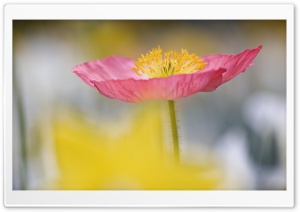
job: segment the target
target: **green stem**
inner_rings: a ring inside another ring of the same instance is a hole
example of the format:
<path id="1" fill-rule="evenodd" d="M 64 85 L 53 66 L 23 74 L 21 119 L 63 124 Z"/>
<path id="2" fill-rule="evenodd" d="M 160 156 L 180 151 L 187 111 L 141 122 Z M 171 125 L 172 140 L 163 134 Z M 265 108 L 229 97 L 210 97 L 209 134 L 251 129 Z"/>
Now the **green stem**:
<path id="1" fill-rule="evenodd" d="M 176 163 L 177 164 L 179 164 L 180 160 L 179 146 L 178 131 L 177 127 L 176 116 L 174 104 L 174 100 L 168 100 L 169 110 L 170 119 L 172 132 L 173 141 L 174 155 Z"/>

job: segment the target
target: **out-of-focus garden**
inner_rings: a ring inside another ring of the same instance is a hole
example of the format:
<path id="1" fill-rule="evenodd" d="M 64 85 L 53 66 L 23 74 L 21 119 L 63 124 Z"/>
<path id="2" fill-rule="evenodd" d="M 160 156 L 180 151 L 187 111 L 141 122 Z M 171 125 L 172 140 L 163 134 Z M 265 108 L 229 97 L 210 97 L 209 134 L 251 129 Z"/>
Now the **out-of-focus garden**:
<path id="1" fill-rule="evenodd" d="M 122 189 L 167 190 L 235 189 L 244 190 L 278 190 L 286 189 L 286 21 L 221 21 L 199 20 L 186 21 L 172 20 L 83 20 L 69 20 L 36 21 L 14 20 L 13 25 L 13 189 L 98 190 Z M 212 54 L 234 54 L 263 45 L 262 49 L 254 61 L 254 65 L 232 80 L 219 87 L 214 92 L 198 93 L 176 101 L 176 106 L 179 128 L 181 159 L 180 167 L 174 164 L 167 100 L 156 100 L 138 103 L 129 103 L 107 98 L 99 94 L 97 90 L 88 86 L 71 71 L 74 66 L 81 63 L 115 55 L 136 59 L 158 45 L 165 51 L 185 49 L 200 56 Z"/>

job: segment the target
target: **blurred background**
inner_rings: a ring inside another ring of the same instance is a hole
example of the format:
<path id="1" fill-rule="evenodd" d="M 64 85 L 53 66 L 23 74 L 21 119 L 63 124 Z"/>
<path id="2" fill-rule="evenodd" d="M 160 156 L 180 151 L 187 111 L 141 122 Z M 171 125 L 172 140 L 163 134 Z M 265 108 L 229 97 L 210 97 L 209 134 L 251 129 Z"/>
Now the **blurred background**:
<path id="1" fill-rule="evenodd" d="M 18 190 L 28 189 L 83 190 L 135 189 L 158 190 L 184 189 L 276 190 L 286 190 L 286 21 L 216 21 L 204 20 L 182 21 L 177 20 L 159 21 L 120 20 L 116 21 L 105 20 L 65 21 L 60 20 L 44 21 L 13 20 L 13 189 Z M 262 49 L 254 61 L 254 65 L 232 80 L 221 86 L 214 92 L 196 94 L 176 101 L 176 106 L 179 128 L 181 159 L 181 167 L 174 165 L 172 150 L 172 141 L 166 101 L 160 100 L 138 103 L 127 103 L 107 98 L 99 94 L 97 90 L 88 86 L 71 71 L 74 66 L 81 63 L 115 55 L 136 59 L 158 45 L 165 51 L 185 49 L 200 56 L 211 54 L 234 54 L 263 45 Z"/>

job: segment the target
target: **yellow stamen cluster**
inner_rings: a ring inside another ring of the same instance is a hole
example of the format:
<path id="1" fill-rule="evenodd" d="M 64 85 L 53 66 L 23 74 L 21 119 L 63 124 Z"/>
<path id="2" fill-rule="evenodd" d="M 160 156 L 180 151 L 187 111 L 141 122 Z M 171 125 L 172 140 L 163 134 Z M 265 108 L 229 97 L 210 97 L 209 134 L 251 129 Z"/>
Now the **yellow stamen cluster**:
<path id="1" fill-rule="evenodd" d="M 137 74 L 146 76 L 150 78 L 156 78 L 167 77 L 172 75 L 185 74 L 190 74 L 204 69 L 207 63 L 203 62 L 203 60 L 195 54 L 189 54 L 186 49 L 182 49 L 180 54 L 179 52 L 170 50 L 162 54 L 162 50 L 159 45 L 157 49 L 154 48 L 148 53 L 144 56 L 142 53 L 141 57 L 135 62 L 136 67 L 132 68 Z"/>

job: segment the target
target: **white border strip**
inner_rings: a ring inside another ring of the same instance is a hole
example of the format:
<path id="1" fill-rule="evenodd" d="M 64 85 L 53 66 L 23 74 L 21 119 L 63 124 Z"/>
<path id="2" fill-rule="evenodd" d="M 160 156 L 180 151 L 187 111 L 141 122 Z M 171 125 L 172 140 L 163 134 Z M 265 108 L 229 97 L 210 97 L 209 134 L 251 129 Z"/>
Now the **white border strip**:
<path id="1" fill-rule="evenodd" d="M 21 5 L 9 4 L 5 6 L 5 15 L 7 19 L 29 19 L 27 20 L 48 19 L 56 20 L 65 19 L 79 20 L 96 19 L 108 19 L 112 20 L 127 19 L 175 19 L 179 20 L 184 19 L 193 19 L 197 20 L 202 19 L 216 20 L 223 19 L 221 20 L 260 19 L 270 20 L 268 19 L 285 20 L 287 17 L 287 10 L 292 11 L 293 9 L 293 5 L 270 5 L 266 4 L 258 5 L 250 4 L 246 5 L 228 4 L 158 4 L 73 4 L 41 4 L 27 4 Z"/>
<path id="2" fill-rule="evenodd" d="M 286 171 L 287 187 L 287 191 L 292 191 L 293 195 L 292 197 L 294 202 L 294 188 L 295 184 L 294 179 L 295 174 L 294 171 L 295 166 L 294 164 L 295 158 L 294 153 L 295 155 L 295 130 L 294 132 L 295 124 L 295 109 L 294 107 L 295 103 L 294 99 L 295 95 L 294 91 L 295 87 L 294 83 L 295 81 L 295 77 L 294 54 L 295 52 L 294 47 L 295 43 L 294 36 L 294 8 L 291 4 L 292 8 L 290 8 L 291 11 L 287 13 L 287 19 L 286 29 L 287 33 L 286 50 L 287 53 L 286 58 L 287 65 L 286 70 L 287 70 L 286 89 L 286 99 L 287 103 L 286 120 L 286 161 L 286 165 L 287 173 Z"/>
<path id="3" fill-rule="evenodd" d="M 43 206 L 48 207 L 55 206 L 78 207 L 141 207 L 145 206 L 149 207 L 200 207 L 256 207 L 288 207 L 293 205 L 293 196 L 290 192 L 284 191 L 227 191 L 222 191 L 10 191 L 6 200 L 6 206 L 22 207 Z"/>
<path id="4" fill-rule="evenodd" d="M 235 5 L 184 4 L 64 4 L 60 5 L 54 4 L 9 4 L 4 7 L 4 27 L 5 31 L 4 38 L 4 93 L 4 110 L 5 120 L 4 137 L 5 141 L 4 148 L 4 160 L 5 164 L 4 177 L 4 204 L 9 207 L 56 206 L 80 206 L 84 207 L 91 206 L 111 206 L 115 207 L 128 206 L 154 206 L 159 207 L 182 206 L 209 206 L 218 207 L 227 206 L 278 207 L 291 207 L 294 203 L 294 9 L 293 5 L 272 5 L 268 4 L 258 5 L 251 4 Z M 178 19 L 233 20 L 287 20 L 287 190 L 283 191 L 16 191 L 12 190 L 12 21 L 17 19 L 40 20 L 50 19 L 55 20 L 69 19 L 73 20 L 120 19 Z"/>

